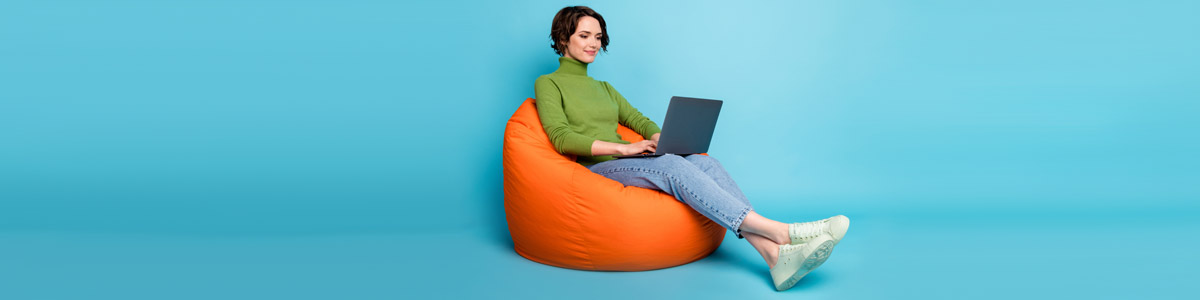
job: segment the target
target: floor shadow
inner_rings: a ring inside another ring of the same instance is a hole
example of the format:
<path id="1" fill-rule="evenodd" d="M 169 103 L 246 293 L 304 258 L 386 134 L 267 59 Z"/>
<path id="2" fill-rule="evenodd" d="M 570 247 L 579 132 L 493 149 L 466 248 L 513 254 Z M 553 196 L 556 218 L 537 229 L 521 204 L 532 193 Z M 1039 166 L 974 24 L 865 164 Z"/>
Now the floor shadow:
<path id="1" fill-rule="evenodd" d="M 787 291 L 802 290 L 806 290 L 820 285 L 827 279 L 818 268 L 812 272 L 807 275 L 798 282 L 790 289 Z"/>
<path id="2" fill-rule="evenodd" d="M 769 271 L 761 260 L 748 259 L 737 255 L 728 250 L 718 248 L 715 252 L 710 255 L 708 259 L 712 260 L 715 263 L 730 265 L 741 269 L 746 272 L 757 275 L 768 286 L 773 288 L 773 283 L 770 277 Z"/>

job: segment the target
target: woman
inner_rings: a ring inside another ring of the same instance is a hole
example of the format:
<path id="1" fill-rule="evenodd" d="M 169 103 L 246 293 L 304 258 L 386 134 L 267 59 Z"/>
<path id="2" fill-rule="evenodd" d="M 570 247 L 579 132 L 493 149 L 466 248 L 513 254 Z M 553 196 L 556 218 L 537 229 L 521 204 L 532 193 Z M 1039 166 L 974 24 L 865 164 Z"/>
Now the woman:
<path id="1" fill-rule="evenodd" d="M 672 195 L 715 222 L 731 230 L 747 241 L 761 254 L 769 268 L 776 288 L 781 291 L 792 287 L 800 279 L 824 262 L 848 229 L 849 219 L 841 215 L 818 221 L 788 224 L 765 218 L 753 210 L 749 202 L 716 159 L 703 155 L 666 155 L 654 158 L 612 159 L 612 155 L 626 155 L 655 150 L 660 134 L 660 128 L 628 103 L 610 84 L 587 77 L 587 65 L 594 62 L 599 50 L 606 50 L 609 40 L 604 20 L 600 14 L 585 6 L 574 6 L 561 9 L 554 18 L 550 35 L 554 51 L 560 55 L 560 66 L 555 72 L 538 77 L 535 84 L 537 110 L 545 131 L 558 152 L 577 156 L 576 161 L 596 173 L 627 185 L 659 190 Z M 627 126 L 648 139 L 635 143 L 624 142 L 616 132 L 618 124 Z"/>

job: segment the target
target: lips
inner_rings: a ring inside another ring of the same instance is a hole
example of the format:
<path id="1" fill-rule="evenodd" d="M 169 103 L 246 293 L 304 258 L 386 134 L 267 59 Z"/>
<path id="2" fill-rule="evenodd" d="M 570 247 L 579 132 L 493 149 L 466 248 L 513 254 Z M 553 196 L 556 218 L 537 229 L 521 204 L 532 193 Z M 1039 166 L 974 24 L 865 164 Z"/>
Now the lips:
<path id="1" fill-rule="evenodd" d="M 591 56 L 595 56 L 596 55 L 596 51 L 585 51 L 587 50 L 583 51 L 587 54 Z"/>

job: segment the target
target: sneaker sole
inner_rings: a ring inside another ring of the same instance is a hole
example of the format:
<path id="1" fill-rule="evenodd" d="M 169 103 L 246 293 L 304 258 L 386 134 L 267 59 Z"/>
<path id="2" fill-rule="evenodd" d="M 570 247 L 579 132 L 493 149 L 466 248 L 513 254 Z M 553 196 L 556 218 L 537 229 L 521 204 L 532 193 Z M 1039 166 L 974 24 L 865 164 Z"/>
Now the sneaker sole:
<path id="1" fill-rule="evenodd" d="M 810 255 L 805 260 L 801 265 L 798 270 L 780 285 L 776 289 L 780 291 L 789 289 L 795 285 L 800 280 L 816 268 L 822 265 L 830 256 L 833 248 L 836 243 L 831 240 L 823 243 Z"/>

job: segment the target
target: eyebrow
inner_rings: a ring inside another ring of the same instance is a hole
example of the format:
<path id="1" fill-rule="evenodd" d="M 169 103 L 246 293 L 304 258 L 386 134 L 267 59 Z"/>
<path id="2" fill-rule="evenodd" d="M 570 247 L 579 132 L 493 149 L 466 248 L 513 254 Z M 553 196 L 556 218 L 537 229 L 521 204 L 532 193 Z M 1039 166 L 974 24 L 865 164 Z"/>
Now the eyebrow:
<path id="1" fill-rule="evenodd" d="M 581 29 L 580 33 L 591 34 L 591 32 L 590 31 L 582 30 Z M 599 32 L 601 33 L 597 33 L 597 34 L 601 34 L 604 32 Z"/>

